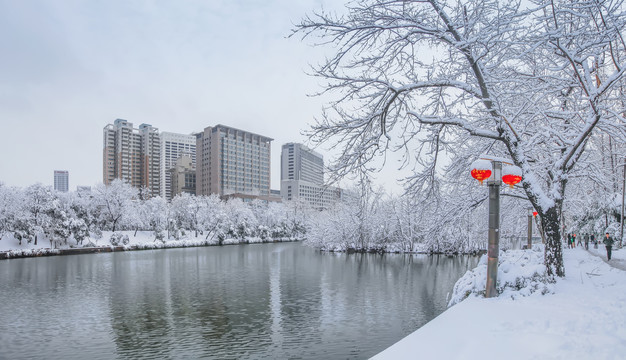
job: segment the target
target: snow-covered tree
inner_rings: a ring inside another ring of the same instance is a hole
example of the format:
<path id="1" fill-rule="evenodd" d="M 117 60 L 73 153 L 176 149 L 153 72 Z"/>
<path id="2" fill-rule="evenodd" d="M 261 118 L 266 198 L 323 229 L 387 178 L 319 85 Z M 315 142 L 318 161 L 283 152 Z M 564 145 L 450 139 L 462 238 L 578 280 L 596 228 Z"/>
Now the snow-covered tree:
<path id="1" fill-rule="evenodd" d="M 0 184 L 0 241 L 5 234 L 13 231 L 16 218 L 22 205 L 20 198 L 18 189 L 8 187 L 1 183 Z"/>
<path id="2" fill-rule="evenodd" d="M 93 202 L 99 208 L 104 226 L 108 227 L 115 232 L 128 207 L 131 206 L 131 199 L 137 199 L 138 191 L 130 185 L 119 179 L 114 179 L 110 185 L 99 184 L 94 190 Z"/>
<path id="3" fill-rule="evenodd" d="M 340 176 L 355 171 L 371 171 L 375 159 L 389 151 L 405 151 L 405 166 L 412 166 L 414 171 L 406 184 L 409 192 L 420 193 L 435 188 L 446 159 L 457 165 L 446 169 L 446 176 L 458 178 L 467 174 L 469 164 L 482 153 L 507 157 L 524 171 L 520 192 L 538 212 L 546 239 L 545 261 L 549 275 L 564 276 L 560 230 L 561 213 L 570 174 L 574 172 L 594 133 L 603 132 L 611 135 L 615 141 L 626 142 L 620 86 L 626 66 L 623 33 L 626 15 L 622 1 L 569 0 L 555 1 L 504 2 L 495 0 L 442 1 L 362 0 L 349 4 L 347 14 L 339 16 L 322 13 L 306 18 L 295 31 L 305 37 L 321 36 L 320 44 L 333 44 L 335 53 L 322 65 L 314 69 L 315 75 L 327 80 L 325 92 L 338 94 L 310 132 L 315 142 L 341 143 L 341 153 L 330 169 Z"/>
<path id="4" fill-rule="evenodd" d="M 51 187 L 40 184 L 35 184 L 26 188 L 24 192 L 26 209 L 30 214 L 30 218 L 22 218 L 21 229 L 24 230 L 24 234 L 29 234 L 34 237 L 34 244 L 37 245 L 39 233 L 49 237 L 53 234 L 54 226 L 52 222 L 54 214 L 54 207 L 58 206 L 56 194 Z M 28 228 L 32 225 L 32 229 Z M 27 221 L 31 224 L 26 224 Z"/>
<path id="5" fill-rule="evenodd" d="M 205 235 L 205 239 L 210 240 L 216 238 L 221 242 L 224 238 L 227 231 L 230 225 L 223 209 L 223 203 L 216 194 L 208 196 L 202 196 L 197 198 L 194 206 L 197 211 L 194 215 L 198 230 Z"/>
<path id="6" fill-rule="evenodd" d="M 160 197 L 153 197 L 143 201 L 141 213 L 144 220 L 144 225 L 149 230 L 153 232 L 155 236 L 155 240 L 165 241 L 165 231 L 169 229 L 169 207 L 167 201 Z"/>

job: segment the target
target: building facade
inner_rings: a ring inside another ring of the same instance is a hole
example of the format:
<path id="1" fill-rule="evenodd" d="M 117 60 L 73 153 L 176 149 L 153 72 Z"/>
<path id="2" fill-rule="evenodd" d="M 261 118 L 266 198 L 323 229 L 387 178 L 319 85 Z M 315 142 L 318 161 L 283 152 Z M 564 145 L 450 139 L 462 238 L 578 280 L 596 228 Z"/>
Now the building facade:
<path id="1" fill-rule="evenodd" d="M 170 199 L 182 193 L 196 194 L 196 170 L 191 157 L 187 155 L 183 155 L 177 159 L 174 166 L 168 172 L 169 178 L 171 182 L 170 191 L 169 195 Z"/>
<path id="2" fill-rule="evenodd" d="M 114 123 L 104 127 L 103 132 L 104 137 L 103 162 L 103 183 L 108 185 L 117 178 L 127 181 L 130 185 L 146 191 L 142 196 L 158 196 L 160 192 L 160 137 L 157 129 L 148 124 L 141 124 L 138 128 L 134 128 L 133 124 L 123 119 L 116 119 Z"/>
<path id="3" fill-rule="evenodd" d="M 55 170 L 54 173 L 54 189 L 57 191 L 64 192 L 68 192 L 69 188 L 69 172 L 65 170 Z"/>
<path id="4" fill-rule="evenodd" d="M 287 143 L 282 146 L 281 157 L 281 181 L 286 180 L 301 180 L 320 185 L 324 183 L 324 163 L 323 156 L 301 144 L 297 143 Z"/>
<path id="5" fill-rule="evenodd" d="M 271 138 L 222 125 L 208 127 L 196 135 L 196 195 L 203 195 L 217 194 L 223 197 L 240 197 L 246 199 L 269 199 L 270 193 L 270 172 Z"/>
<path id="6" fill-rule="evenodd" d="M 169 171 L 176 166 L 177 160 L 184 156 L 188 156 L 191 160 L 191 167 L 195 172 L 196 160 L 196 136 L 167 132 L 160 133 L 160 171 L 161 175 L 160 192 L 160 196 L 170 201 L 175 195 L 172 186 L 172 172 Z"/>
<path id="7" fill-rule="evenodd" d="M 344 192 L 341 188 L 324 185 L 324 165 L 323 156 L 301 144 L 297 143 L 287 143 L 282 146 L 281 159 L 281 188 L 280 192 L 283 200 L 290 201 L 299 199 L 304 201 L 314 208 L 320 210 L 329 208 L 336 202 L 341 200 L 344 196 Z"/>

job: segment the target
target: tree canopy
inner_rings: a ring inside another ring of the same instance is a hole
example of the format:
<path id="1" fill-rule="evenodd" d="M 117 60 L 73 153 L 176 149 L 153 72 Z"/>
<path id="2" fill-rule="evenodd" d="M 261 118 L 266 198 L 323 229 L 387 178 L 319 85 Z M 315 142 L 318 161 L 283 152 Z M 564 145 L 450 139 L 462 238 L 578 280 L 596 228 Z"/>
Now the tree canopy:
<path id="1" fill-rule="evenodd" d="M 315 141 L 338 145 L 342 152 L 330 168 L 340 176 L 355 171 L 371 171 L 376 158 L 390 151 L 404 152 L 405 165 L 414 170 L 406 182 L 407 190 L 417 196 L 437 196 L 440 182 L 459 187 L 459 178 L 465 178 L 470 163 L 484 153 L 508 158 L 523 171 L 523 181 L 518 189 L 519 196 L 528 199 L 539 214 L 547 243 L 545 257 L 549 275 L 564 276 L 561 244 L 563 203 L 568 183 L 586 152 L 599 152 L 593 141 L 602 136 L 610 136 L 617 145 L 626 143 L 626 127 L 622 94 L 623 76 L 626 69 L 626 46 L 623 35 L 626 18 L 622 1 L 439 1 L 403 1 L 364 0 L 350 3 L 344 16 L 318 12 L 304 19 L 293 32 L 317 44 L 334 46 L 334 53 L 322 64 L 313 69 L 313 74 L 325 80 L 324 93 L 330 93 L 334 100 L 325 109 L 309 133 Z"/>

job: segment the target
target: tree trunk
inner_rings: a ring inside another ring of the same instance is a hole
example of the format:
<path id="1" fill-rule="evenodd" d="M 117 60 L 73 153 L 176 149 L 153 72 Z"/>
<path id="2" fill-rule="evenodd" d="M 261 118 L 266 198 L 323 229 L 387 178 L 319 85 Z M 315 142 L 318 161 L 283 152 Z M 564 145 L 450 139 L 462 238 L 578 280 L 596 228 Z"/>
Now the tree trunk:
<path id="1" fill-rule="evenodd" d="M 563 262 L 561 237 L 559 229 L 559 219 L 557 207 L 553 206 L 544 213 L 541 218 L 541 223 L 545 237 L 546 244 L 545 245 L 544 264 L 546 265 L 547 273 L 551 277 L 555 276 L 562 277 L 565 275 Z"/>
<path id="2" fill-rule="evenodd" d="M 38 237 L 39 236 L 35 235 L 35 239 L 34 243 L 35 247 L 37 245 Z"/>

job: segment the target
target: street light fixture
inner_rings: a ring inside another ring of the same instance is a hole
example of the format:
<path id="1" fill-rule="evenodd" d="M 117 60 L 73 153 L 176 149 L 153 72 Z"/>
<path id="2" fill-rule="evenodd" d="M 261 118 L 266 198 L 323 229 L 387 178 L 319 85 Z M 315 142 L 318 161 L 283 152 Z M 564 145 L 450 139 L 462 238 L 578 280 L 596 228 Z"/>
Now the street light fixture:
<path id="1" fill-rule="evenodd" d="M 489 188 L 489 201 L 488 220 L 489 224 L 488 233 L 488 253 L 487 276 L 485 297 L 489 298 L 497 296 L 496 289 L 499 250 L 500 206 L 500 187 L 503 182 L 509 185 L 511 188 L 522 180 L 522 172 L 520 168 L 512 164 L 511 160 L 482 155 L 479 159 L 473 162 L 471 166 L 471 175 L 482 184 L 483 180 L 487 180 L 487 184 Z"/>

